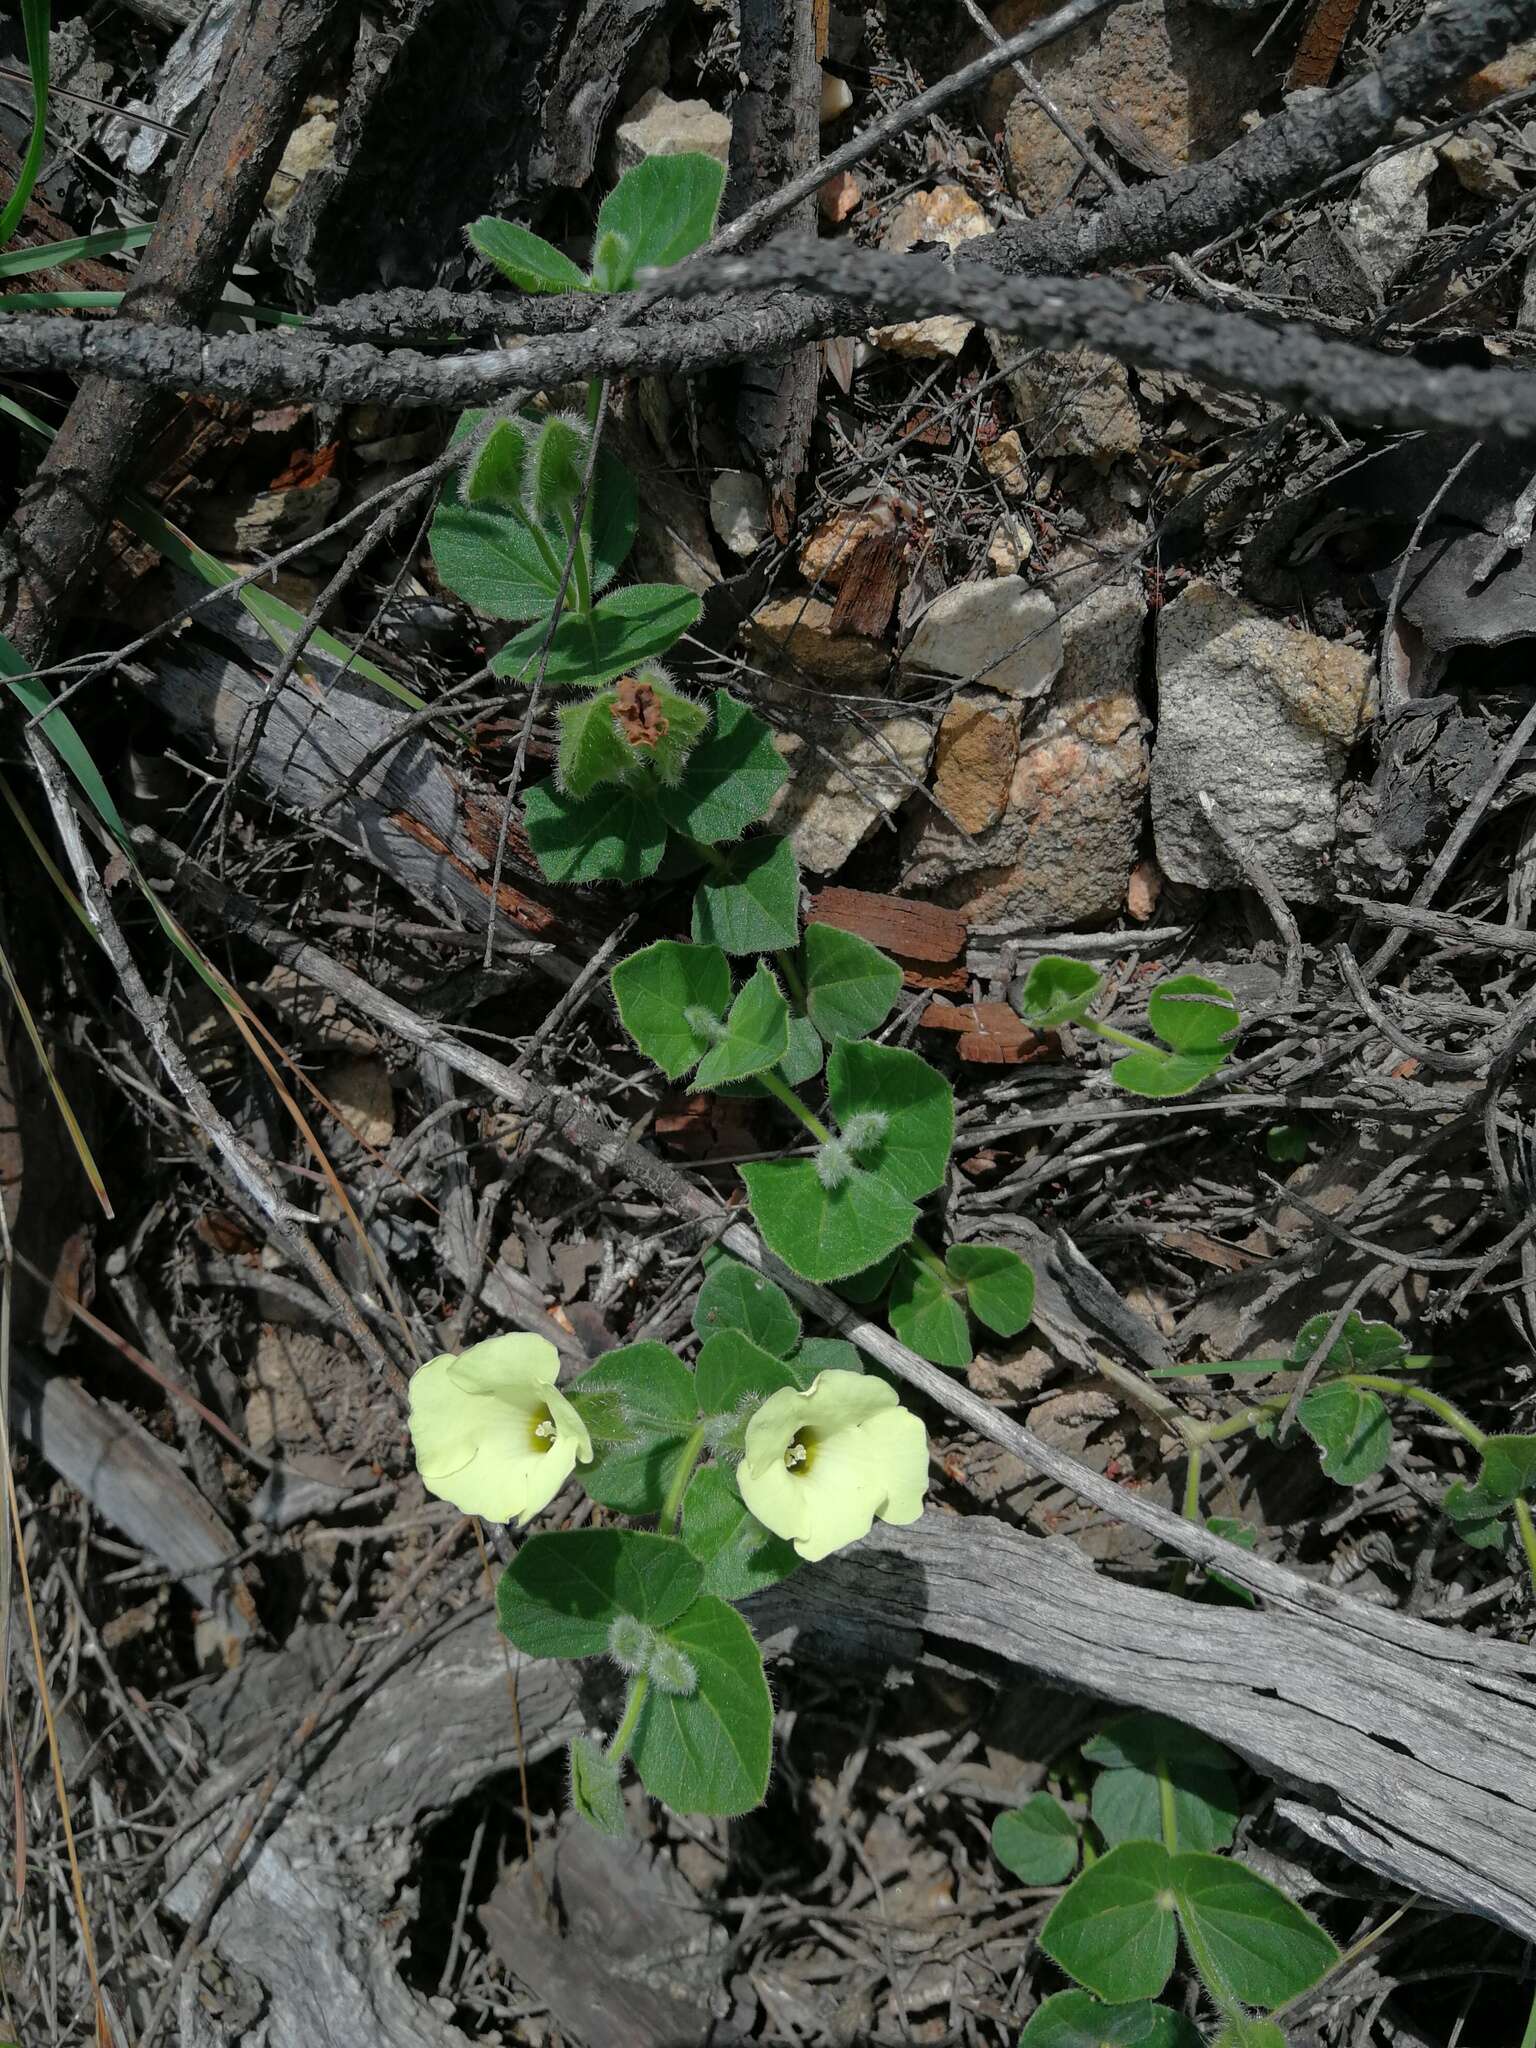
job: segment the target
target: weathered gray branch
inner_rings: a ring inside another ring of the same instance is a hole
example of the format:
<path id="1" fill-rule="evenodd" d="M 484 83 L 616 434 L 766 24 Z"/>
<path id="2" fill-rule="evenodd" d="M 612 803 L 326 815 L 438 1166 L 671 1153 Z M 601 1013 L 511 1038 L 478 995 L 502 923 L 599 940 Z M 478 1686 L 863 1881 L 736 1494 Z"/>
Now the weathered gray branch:
<path id="1" fill-rule="evenodd" d="M 210 337 L 193 331 L 86 325 L 58 316 L 18 316 L 0 322 L 0 365 L 18 370 L 71 369 L 240 398 L 304 398 L 316 402 L 470 406 L 525 388 L 546 389 L 589 376 L 700 370 L 862 324 L 952 311 L 1048 349 L 1088 346 L 1134 365 L 1173 369 L 1365 426 L 1444 428 L 1492 439 L 1536 438 L 1536 382 L 1523 372 L 1432 366 L 1362 350 L 1294 322 L 1277 326 L 1236 311 L 1177 303 L 1151 303 L 1114 281 L 1006 276 L 973 264 L 963 272 L 939 256 L 886 254 L 810 242 L 788 242 L 754 256 L 717 258 L 668 280 L 672 291 L 689 296 L 800 285 L 800 295 L 692 323 L 609 328 L 546 338 L 509 350 L 437 358 L 289 335 Z"/>

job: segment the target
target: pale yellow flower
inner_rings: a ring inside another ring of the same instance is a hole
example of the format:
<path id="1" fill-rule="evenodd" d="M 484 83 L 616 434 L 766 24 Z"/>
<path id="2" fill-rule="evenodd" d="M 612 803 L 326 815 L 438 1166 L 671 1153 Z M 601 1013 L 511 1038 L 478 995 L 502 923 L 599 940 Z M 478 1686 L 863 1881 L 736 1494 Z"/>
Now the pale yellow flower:
<path id="1" fill-rule="evenodd" d="M 802 1558 L 813 1562 L 868 1535 L 875 1519 L 908 1525 L 921 1517 L 928 1478 L 927 1434 L 918 1416 L 901 1407 L 896 1392 L 881 1379 L 832 1369 L 819 1373 L 808 1390 L 782 1389 L 772 1394 L 748 1421 L 737 1482 L 746 1508 L 770 1531 L 791 1543 Z"/>
<path id="2" fill-rule="evenodd" d="M 556 1389 L 558 1354 L 547 1340 L 527 1333 L 489 1339 L 460 1354 L 442 1354 L 418 1368 L 410 1383 L 409 1425 L 419 1473 L 428 1490 L 468 1514 L 520 1526 L 550 1503 L 578 1462 L 590 1462 L 593 1452 L 587 1427 L 573 1406 Z"/>

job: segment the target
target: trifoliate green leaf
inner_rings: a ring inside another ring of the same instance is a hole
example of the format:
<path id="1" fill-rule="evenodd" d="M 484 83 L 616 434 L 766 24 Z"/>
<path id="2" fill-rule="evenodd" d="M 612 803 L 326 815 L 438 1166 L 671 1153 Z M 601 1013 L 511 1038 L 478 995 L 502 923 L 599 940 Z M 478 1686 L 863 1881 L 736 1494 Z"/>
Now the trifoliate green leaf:
<path id="1" fill-rule="evenodd" d="M 1202 2036 L 1186 2018 L 1166 2007 L 1145 2002 L 1106 2005 L 1085 1991 L 1070 1990 L 1049 1996 L 1034 2012 L 1019 2039 L 1018 2048 L 1202 2048 Z"/>
<path id="2" fill-rule="evenodd" d="M 786 1362 L 764 1349 L 739 1330 L 721 1330 L 706 1338 L 695 1366 L 697 1398 L 701 1413 L 710 1418 L 743 1414 L 782 1388 L 796 1386 L 796 1376 Z"/>
<path id="3" fill-rule="evenodd" d="M 1216 1051 L 1201 1053 L 1163 1053 L 1155 1048 L 1129 1054 L 1115 1062 L 1111 1069 L 1112 1078 L 1124 1091 L 1149 1099 L 1170 1099 L 1190 1093 L 1224 1064 L 1226 1053 Z"/>
<path id="4" fill-rule="evenodd" d="M 1390 1323 L 1365 1319 L 1352 1309 L 1323 1362 L 1332 1371 L 1382 1373 L 1398 1370 L 1407 1354 L 1407 1342 Z M 1322 1344 L 1333 1321 L 1333 1314 L 1325 1310 L 1305 1321 L 1292 1346 L 1288 1362 L 1300 1367 L 1309 1363 Z"/>
<path id="5" fill-rule="evenodd" d="M 1005 1338 L 1016 1336 L 1027 1326 L 1033 1315 L 1035 1284 L 1032 1268 L 1018 1255 L 1000 1247 L 970 1244 L 952 1247 L 945 1262 L 952 1277 L 963 1284 L 971 1313 L 985 1326 Z"/>

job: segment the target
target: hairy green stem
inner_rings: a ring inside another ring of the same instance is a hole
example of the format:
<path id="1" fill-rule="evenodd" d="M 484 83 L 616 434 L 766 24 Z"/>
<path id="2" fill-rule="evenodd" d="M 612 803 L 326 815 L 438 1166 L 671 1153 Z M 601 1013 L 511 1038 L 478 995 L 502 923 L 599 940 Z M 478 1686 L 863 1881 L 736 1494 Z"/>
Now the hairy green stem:
<path id="1" fill-rule="evenodd" d="M 616 1766 L 621 1763 L 633 1738 L 650 1685 L 648 1674 L 640 1674 L 631 1681 L 623 1717 L 604 1753 L 608 1762 Z"/>
<path id="2" fill-rule="evenodd" d="M 1182 1518 L 1196 1524 L 1202 1521 L 1200 1499 L 1203 1459 L 1203 1443 L 1186 1437 L 1187 1459 L 1183 1499 L 1181 1507 Z M 1171 1589 L 1175 1595 L 1182 1595 L 1186 1590 L 1190 1572 L 1190 1561 L 1182 1556 L 1174 1563 L 1171 1579 Z"/>
<path id="3" fill-rule="evenodd" d="M 806 987 L 792 951 L 780 949 L 773 957 L 787 988 L 803 1012 L 806 1008 L 807 1000 Z"/>
<path id="4" fill-rule="evenodd" d="M 1536 1593 L 1536 1521 L 1533 1517 L 1530 1502 L 1523 1497 L 1517 1497 L 1514 1503 L 1514 1512 L 1533 1592 Z"/>
<path id="5" fill-rule="evenodd" d="M 955 1284 L 943 1259 L 919 1237 L 913 1236 L 903 1248 L 922 1265 L 935 1275 L 947 1291 L 955 1292 Z"/>
<path id="6" fill-rule="evenodd" d="M 775 1070 L 769 1069 L 755 1076 L 772 1095 L 791 1111 L 819 1143 L 828 1143 L 832 1134 L 826 1125 L 809 1110 L 794 1091 L 783 1081 Z"/>
<path id="7" fill-rule="evenodd" d="M 1397 1377 L 1365 1373 L 1351 1373 L 1343 1376 L 1349 1384 L 1369 1390 L 1402 1396 L 1417 1403 L 1435 1414 L 1481 1454 L 1487 1447 L 1488 1438 L 1465 1414 L 1446 1398 L 1427 1389 L 1401 1383 Z"/>
<path id="8" fill-rule="evenodd" d="M 592 592 L 591 575 L 582 533 L 573 531 L 572 524 L 562 522 L 571 561 L 571 573 L 576 595 L 575 610 L 579 615 L 585 615 L 592 610 Z"/>
<path id="9" fill-rule="evenodd" d="M 675 1534 L 681 1518 L 684 1495 L 705 1442 L 705 1429 L 701 1423 L 686 1441 L 681 1452 L 677 1469 L 662 1505 L 658 1527 L 661 1533 L 669 1535 Z"/>

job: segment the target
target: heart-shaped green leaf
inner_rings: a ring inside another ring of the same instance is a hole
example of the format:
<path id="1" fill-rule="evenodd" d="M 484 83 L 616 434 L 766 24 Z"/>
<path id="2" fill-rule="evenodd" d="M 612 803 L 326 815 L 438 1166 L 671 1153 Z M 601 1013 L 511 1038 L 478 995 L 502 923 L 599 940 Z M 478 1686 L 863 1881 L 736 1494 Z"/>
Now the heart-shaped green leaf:
<path id="1" fill-rule="evenodd" d="M 611 1351 L 563 1390 L 588 1427 L 593 1449 L 593 1461 L 580 1469 L 582 1481 L 592 1500 L 629 1514 L 659 1513 L 685 1445 L 696 1425 L 698 1404 L 693 1373 L 668 1349 L 658 1343 L 645 1341 Z"/>
<path id="2" fill-rule="evenodd" d="M 952 1277 L 964 1285 L 970 1312 L 988 1328 L 1007 1339 L 1019 1334 L 1032 1319 L 1036 1286 L 1032 1269 L 1021 1257 L 1003 1248 L 975 1244 L 952 1246 L 945 1262 Z"/>
<path id="3" fill-rule="evenodd" d="M 1187 1941 L 1203 1975 L 1214 1978 L 1212 1989 L 1222 1995 L 1220 2001 L 1269 2011 L 1301 1995 L 1337 1963 L 1340 1951 L 1325 1931 L 1277 1887 L 1236 1860 L 1202 1852 L 1182 1852 L 1171 1860 L 1170 1879 Z"/>
<path id="4" fill-rule="evenodd" d="M 1040 1791 L 1019 1808 L 1001 1813 L 993 1822 L 991 1832 L 992 1851 L 1006 1868 L 1026 1886 L 1052 1886 L 1064 1882 L 1076 1866 L 1079 1850 L 1079 1832 L 1077 1824 L 1056 1799 Z"/>
<path id="5" fill-rule="evenodd" d="M 631 770 L 631 754 L 614 721 L 615 693 L 609 689 L 565 707 L 559 713 L 560 738 L 556 781 L 565 796 L 582 798 L 599 784 L 624 779 Z"/>
<path id="6" fill-rule="evenodd" d="M 896 962 L 860 936 L 815 921 L 806 927 L 801 954 L 807 1013 L 818 1031 L 829 1043 L 841 1037 L 851 1040 L 867 1037 L 884 1023 L 901 991 L 902 971 Z"/>
<path id="7" fill-rule="evenodd" d="M 963 1369 L 973 1358 L 969 1322 L 963 1303 L 963 1290 L 909 1250 L 898 1255 L 887 1310 L 892 1332 L 920 1356 L 948 1369 Z"/>
<path id="8" fill-rule="evenodd" d="M 1399 1368 L 1407 1354 L 1406 1340 L 1388 1323 L 1364 1319 L 1351 1309 L 1324 1362 L 1327 1367 L 1338 1372 L 1389 1372 Z M 1300 1367 L 1309 1363 L 1322 1344 L 1333 1321 L 1333 1314 L 1324 1310 L 1305 1321 L 1292 1346 L 1288 1362 Z"/>
<path id="9" fill-rule="evenodd" d="M 721 859 L 720 868 L 706 871 L 694 898 L 692 928 L 695 941 L 718 945 L 731 955 L 780 950 L 792 946 L 798 934 L 800 879 L 791 841 L 772 835 L 731 848 Z"/>
<path id="10" fill-rule="evenodd" d="M 673 829 L 710 846 L 739 838 L 748 826 L 764 818 L 788 776 L 787 764 L 775 748 L 769 726 L 725 691 L 716 691 L 713 729 L 694 749 L 680 784 L 662 795 L 663 812 Z"/>
<path id="11" fill-rule="evenodd" d="M 723 1330 L 738 1330 L 773 1357 L 786 1358 L 795 1348 L 801 1338 L 801 1319 L 789 1298 L 774 1281 L 723 1255 L 710 1265 L 693 1308 L 693 1328 L 704 1338 Z"/>
<path id="12" fill-rule="evenodd" d="M 1482 1471 L 1478 1486 L 1479 1493 L 1488 1500 L 1505 1506 L 1536 1489 L 1536 1435 L 1494 1435 L 1485 1439 Z"/>
<path id="13" fill-rule="evenodd" d="M 1020 1015 L 1038 1031 L 1052 1029 L 1083 1018 L 1103 984 L 1103 976 L 1085 962 L 1046 955 L 1034 963 L 1016 1000 Z"/>
<path id="14" fill-rule="evenodd" d="M 778 984 L 767 968 L 760 963 L 733 1003 L 725 1021 L 725 1036 L 713 1045 L 700 1064 L 694 1084 L 704 1090 L 755 1075 L 778 1064 L 787 1052 L 789 1043 L 789 1011 Z"/>
<path id="15" fill-rule="evenodd" d="M 532 786 L 524 794 L 524 825 L 543 874 L 557 884 L 642 880 L 657 869 L 666 843 L 666 829 L 648 791 L 605 783 L 580 798 L 565 796 L 552 780 Z"/>
<path id="16" fill-rule="evenodd" d="M 1144 2002 L 1107 2005 L 1086 1992 L 1072 1990 L 1054 1994 L 1035 2010 L 1019 2039 L 1018 2048 L 1201 2048 L 1201 2037 L 1193 2025 L 1181 2015 L 1165 2007 Z"/>
<path id="17" fill-rule="evenodd" d="M 1112 2002 L 1155 1998 L 1172 1972 L 1178 1944 L 1171 1890 L 1172 1861 L 1159 1843 L 1136 1841 L 1119 1845 L 1081 1873 L 1056 1905 L 1039 1936 L 1040 1946 L 1063 1970 L 1103 1998 Z"/>
<path id="18" fill-rule="evenodd" d="M 826 1337 L 809 1337 L 786 1362 L 803 1391 L 821 1371 L 863 1372 L 863 1361 L 857 1349 L 845 1340 Z"/>
<path id="19" fill-rule="evenodd" d="M 496 675 L 531 684 L 542 672 L 546 688 L 599 687 L 670 648 L 697 620 L 701 604 L 695 594 L 678 586 L 639 584 L 613 591 L 586 613 L 563 612 L 551 637 L 547 616 L 510 639 L 489 664 Z M 547 615 L 552 594 L 542 607 Z"/>
<path id="20" fill-rule="evenodd" d="M 529 293 L 548 294 L 589 289 L 586 275 L 568 258 L 542 238 L 515 223 L 488 216 L 476 220 L 467 231 L 471 246 L 518 288 Z"/>
<path id="21" fill-rule="evenodd" d="M 1225 1063 L 1225 1052 L 1187 1053 L 1163 1053 L 1155 1049 L 1130 1053 L 1115 1062 L 1111 1070 L 1114 1081 L 1127 1092 L 1149 1099 L 1170 1099 L 1190 1093 Z"/>
<path id="22" fill-rule="evenodd" d="M 1240 1803 L 1231 1774 L 1180 1759 L 1168 1763 L 1179 1844 L 1192 1849 L 1223 1849 L 1234 1839 Z M 1128 1768 L 1103 1771 L 1095 1781 L 1091 1798 L 1091 1815 L 1107 1843 L 1162 1839 L 1161 1787 L 1159 1777 L 1150 1770 Z"/>
<path id="23" fill-rule="evenodd" d="M 705 1340 L 696 1362 L 695 1377 L 699 1408 L 706 1418 L 730 1416 L 760 1404 L 774 1392 L 796 1385 L 796 1376 L 787 1362 L 757 1345 L 740 1330 L 718 1331 Z"/>
<path id="24" fill-rule="evenodd" d="M 1198 1768 L 1230 1772 L 1236 1763 L 1231 1753 L 1219 1743 L 1186 1724 L 1152 1712 L 1137 1712 L 1118 1716 L 1080 1747 L 1085 1761 L 1106 1769 L 1137 1768 L 1155 1773 L 1162 1761 L 1187 1763 Z"/>
<path id="25" fill-rule="evenodd" d="M 1301 1400 L 1296 1419 L 1322 1450 L 1322 1471 L 1341 1485 L 1359 1485 L 1383 1468 L 1391 1452 L 1393 1431 L 1389 1412 L 1378 1394 L 1338 1381 L 1316 1386 Z"/>
<path id="26" fill-rule="evenodd" d="M 857 1169 L 833 1189 L 825 1186 L 813 1161 L 749 1164 L 741 1169 L 758 1228 L 768 1248 L 800 1275 L 819 1282 L 840 1279 L 867 1266 L 907 1241 L 917 1218 L 917 1209 L 885 1180 Z"/>
<path id="27" fill-rule="evenodd" d="M 792 1574 L 800 1562 L 791 1545 L 767 1531 L 747 1510 L 729 1473 L 719 1465 L 707 1465 L 694 1474 L 684 1501 L 682 1537 L 704 1568 L 703 1592 L 734 1603 Z"/>
<path id="28" fill-rule="evenodd" d="M 647 157 L 624 174 L 603 202 L 598 215 L 594 239 L 599 245 L 607 234 L 621 238 L 628 265 L 615 256 L 608 259 L 608 275 L 593 278 L 601 290 L 626 289 L 640 269 L 667 267 L 680 261 L 709 240 L 724 188 L 725 168 L 714 158 L 694 151 L 671 155 Z"/>
<path id="29" fill-rule="evenodd" d="M 940 1074 L 917 1055 L 904 1049 L 839 1039 L 830 1053 L 827 1070 L 829 1103 L 840 1129 L 846 1130 L 853 1118 L 870 1113 L 885 1120 L 882 1135 L 858 1151 L 858 1165 L 913 1201 L 937 1189 L 943 1182 L 954 1134 L 954 1092 Z"/>
<path id="30" fill-rule="evenodd" d="M 889 1285 L 900 1250 L 891 1253 L 862 1270 L 844 1277 L 839 1281 L 837 1291 L 848 1302 L 860 1306 L 875 1302 L 884 1295 Z"/>
<path id="31" fill-rule="evenodd" d="M 731 997 L 731 973 L 725 955 L 715 947 L 661 940 L 619 962 L 610 978 L 621 1022 L 642 1052 L 655 1063 L 669 1080 L 677 1080 L 697 1064 L 717 1041 L 714 1034 L 701 1028 L 704 1018 L 723 1019 Z"/>
<path id="32" fill-rule="evenodd" d="M 1502 1545 L 1506 1534 L 1504 1521 L 1507 1505 L 1484 1494 L 1479 1487 L 1457 1480 L 1446 1492 L 1442 1504 L 1445 1513 L 1455 1526 L 1458 1537 L 1470 1547 L 1489 1548 Z"/>
<path id="33" fill-rule="evenodd" d="M 1164 980 L 1151 993 L 1148 1003 L 1148 1018 L 1154 1033 L 1177 1053 L 1226 1052 L 1242 1023 L 1236 999 L 1226 987 L 1198 974 L 1187 973 Z"/>
<path id="34" fill-rule="evenodd" d="M 680 1540 L 646 1532 L 586 1529 L 536 1535 L 525 1540 L 498 1584 L 498 1619 L 503 1632 L 525 1653 L 535 1657 L 582 1658 L 605 1652 L 611 1623 L 623 1614 L 655 1627 L 671 1622 L 692 1604 L 704 1577 L 701 1564 Z"/>
<path id="35" fill-rule="evenodd" d="M 697 1677 L 691 1693 L 669 1693 L 652 1686 L 641 1712 L 630 1753 L 649 1794 L 678 1813 L 741 1814 L 760 1804 L 766 1791 L 772 1748 L 772 1705 L 757 1644 L 737 1610 L 715 1597 L 703 1594 L 663 1632 L 664 1639 L 684 1654 Z"/>

